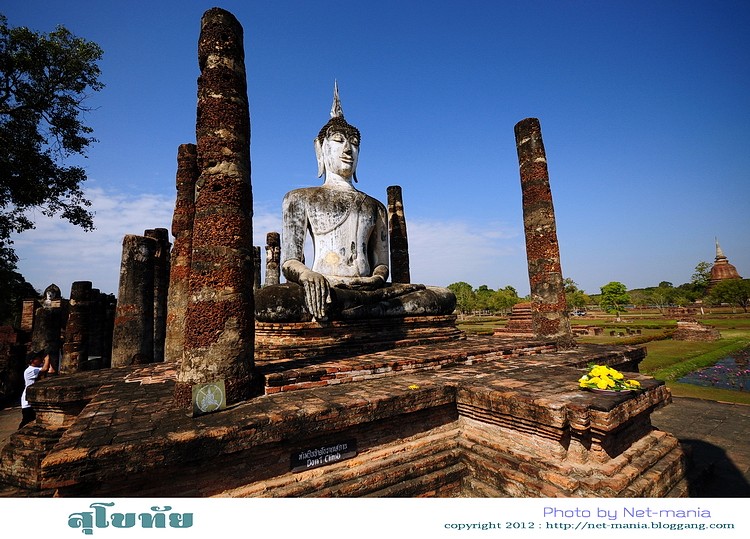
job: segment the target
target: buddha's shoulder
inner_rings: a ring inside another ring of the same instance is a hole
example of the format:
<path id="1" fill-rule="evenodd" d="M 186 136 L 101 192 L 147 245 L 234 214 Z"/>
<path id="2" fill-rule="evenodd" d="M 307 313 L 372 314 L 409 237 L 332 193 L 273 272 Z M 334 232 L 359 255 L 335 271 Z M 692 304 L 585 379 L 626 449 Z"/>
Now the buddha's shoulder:
<path id="1" fill-rule="evenodd" d="M 306 187 L 302 188 L 294 189 L 286 193 L 284 198 L 303 198 L 308 197 L 320 190 L 320 187 Z"/>
<path id="2" fill-rule="evenodd" d="M 287 203 L 294 202 L 301 202 L 324 199 L 364 200 L 368 203 L 383 206 L 381 202 L 361 191 L 355 190 L 341 190 L 333 189 L 322 186 L 317 186 L 313 187 L 307 187 L 295 189 L 287 192 L 284 199 Z"/>

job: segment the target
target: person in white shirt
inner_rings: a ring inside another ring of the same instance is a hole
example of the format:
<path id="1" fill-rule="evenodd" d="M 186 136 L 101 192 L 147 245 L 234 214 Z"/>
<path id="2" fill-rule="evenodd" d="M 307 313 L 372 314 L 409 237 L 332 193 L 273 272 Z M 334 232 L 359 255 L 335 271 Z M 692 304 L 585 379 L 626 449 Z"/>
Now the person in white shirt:
<path id="1" fill-rule="evenodd" d="M 24 372 L 24 378 L 25 386 L 21 397 L 22 419 L 19 425 L 19 429 L 36 419 L 35 412 L 26 398 L 28 387 L 35 383 L 38 379 L 43 377 L 48 373 L 53 374 L 55 369 L 51 367 L 49 355 L 42 351 L 32 351 L 27 357 L 29 365 Z"/>

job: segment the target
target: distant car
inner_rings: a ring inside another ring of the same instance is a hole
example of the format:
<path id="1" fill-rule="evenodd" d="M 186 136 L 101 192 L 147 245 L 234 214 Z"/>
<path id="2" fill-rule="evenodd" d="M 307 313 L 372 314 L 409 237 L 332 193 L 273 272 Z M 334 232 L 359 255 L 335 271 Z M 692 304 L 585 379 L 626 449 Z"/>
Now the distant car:
<path id="1" fill-rule="evenodd" d="M 577 311 L 570 312 L 572 316 L 584 316 L 587 314 L 586 311 L 577 310 Z"/>

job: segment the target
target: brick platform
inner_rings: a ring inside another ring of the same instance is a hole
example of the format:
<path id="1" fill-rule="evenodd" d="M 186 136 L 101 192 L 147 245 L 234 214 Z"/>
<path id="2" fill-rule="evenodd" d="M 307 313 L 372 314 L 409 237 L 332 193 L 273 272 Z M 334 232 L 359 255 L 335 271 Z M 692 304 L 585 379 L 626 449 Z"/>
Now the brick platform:
<path id="1" fill-rule="evenodd" d="M 555 346 L 553 342 L 531 341 L 503 341 L 471 338 L 444 345 L 417 345 L 353 356 L 328 359 L 312 358 L 301 359 L 259 360 L 256 365 L 264 377 L 266 394 L 351 382 L 355 382 L 423 370 L 434 370 L 457 364 L 501 360 L 512 360 L 520 357 L 555 351 Z"/>
<path id="2" fill-rule="evenodd" d="M 432 316 L 398 317 L 375 319 L 332 321 L 324 323 L 314 322 L 255 322 L 255 362 L 267 360 L 314 359 L 337 357 L 350 357 L 355 354 L 363 354 L 372 352 L 425 344 L 432 344 L 464 339 L 464 334 L 456 326 L 456 315 L 451 315 Z"/>
<path id="3" fill-rule="evenodd" d="M 672 337 L 674 340 L 693 341 L 715 341 L 721 338 L 719 330 L 712 326 L 706 325 L 694 320 L 678 320 L 676 329 Z"/>
<path id="4" fill-rule="evenodd" d="M 67 406 L 49 412 L 34 425 L 17 432 L 3 450 L 2 463 L 15 462 L 13 452 L 41 429 L 62 433 L 34 473 L 23 469 L 29 493 L 47 492 L 62 496 L 635 496 L 660 496 L 679 490 L 685 462 L 675 438 L 651 427 L 649 414 L 670 401 L 664 385 L 635 373 L 646 390 L 640 393 L 605 396 L 577 389 L 577 380 L 591 360 L 630 370 L 646 355 L 643 347 L 581 346 L 571 351 L 535 353 L 545 343 L 529 343 L 525 356 L 522 343 L 489 337 L 472 337 L 443 349 L 435 345 L 412 349 L 414 368 L 407 368 L 408 348 L 336 360 L 351 372 L 384 361 L 405 368 L 365 380 L 331 383 L 316 388 L 277 392 L 259 396 L 218 413 L 192 418 L 175 405 L 172 395 L 176 374 L 173 363 L 101 371 L 97 389 L 74 390 L 91 372 L 38 382 L 36 399 L 53 399 L 55 393 L 69 395 Z M 295 473 L 291 471 L 290 458 L 304 450 L 346 441 L 357 441 L 353 458 Z M 76 393 L 84 405 L 71 422 L 62 409 L 71 409 Z M 422 369 L 427 355 L 447 359 Z M 3 469 L 4 480 L 11 483 L 20 471 Z M 269 377 L 275 373 L 270 364 L 262 367 Z M 304 378 L 305 366 L 297 366 Z"/>
<path id="5" fill-rule="evenodd" d="M 534 333 L 532 325 L 532 303 L 518 303 L 513 306 L 508 322 L 505 327 L 495 328 L 493 333 L 497 336 L 513 337 L 530 339 L 534 337 Z"/>

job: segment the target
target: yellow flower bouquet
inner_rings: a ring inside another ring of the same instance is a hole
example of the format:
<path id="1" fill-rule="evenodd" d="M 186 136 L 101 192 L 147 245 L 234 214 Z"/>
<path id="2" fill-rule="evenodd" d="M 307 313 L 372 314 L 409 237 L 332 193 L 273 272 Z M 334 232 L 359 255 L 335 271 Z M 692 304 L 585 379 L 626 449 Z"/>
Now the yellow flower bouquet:
<path id="1" fill-rule="evenodd" d="M 579 385 L 581 388 L 594 390 L 618 392 L 640 390 L 642 385 L 636 380 L 626 379 L 622 373 L 610 367 L 603 365 L 589 365 L 590 369 L 588 373 L 582 376 L 579 380 Z"/>

